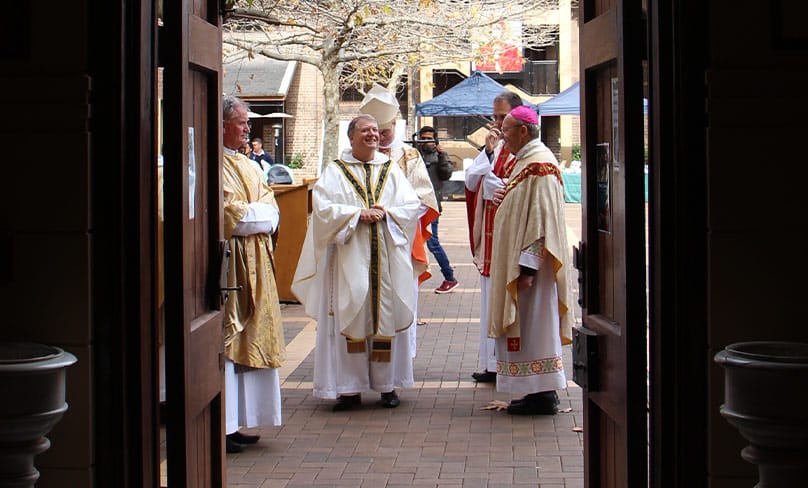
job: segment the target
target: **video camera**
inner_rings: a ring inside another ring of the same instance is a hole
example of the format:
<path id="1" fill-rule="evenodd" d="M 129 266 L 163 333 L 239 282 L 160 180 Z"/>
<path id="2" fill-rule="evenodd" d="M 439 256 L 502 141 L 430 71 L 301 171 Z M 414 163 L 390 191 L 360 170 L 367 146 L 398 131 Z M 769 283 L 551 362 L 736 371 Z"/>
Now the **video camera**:
<path id="1" fill-rule="evenodd" d="M 417 132 L 412 135 L 412 140 L 406 141 L 404 142 L 411 144 L 421 144 L 430 143 L 439 144 L 439 141 L 436 134 L 434 139 L 420 139 L 419 140 Z"/>

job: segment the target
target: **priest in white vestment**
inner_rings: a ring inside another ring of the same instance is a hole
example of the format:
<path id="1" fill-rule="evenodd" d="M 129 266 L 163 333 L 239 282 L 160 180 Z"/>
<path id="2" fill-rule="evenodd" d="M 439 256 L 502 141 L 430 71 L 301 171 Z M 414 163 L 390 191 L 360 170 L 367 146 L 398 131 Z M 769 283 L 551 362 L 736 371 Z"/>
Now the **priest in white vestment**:
<path id="1" fill-rule="evenodd" d="M 480 333 L 478 363 L 479 370 L 470 375 L 475 381 L 483 383 L 496 381 L 496 371 L 497 359 L 494 339 L 489 337 L 487 319 L 488 311 L 487 307 L 490 284 L 490 261 L 495 239 L 493 231 L 493 217 L 497 208 L 491 201 L 493 193 L 496 189 L 505 187 L 503 179 L 507 178 L 515 160 L 511 152 L 506 149 L 502 138 L 501 125 L 506 115 L 514 108 L 522 104 L 521 97 L 507 90 L 494 98 L 492 110 L 494 122 L 486 137 L 485 145 L 473 162 L 465 172 L 465 191 L 470 244 L 473 261 L 480 274 L 481 300 L 480 313 Z"/>
<path id="2" fill-rule="evenodd" d="M 238 428 L 281 424 L 281 406 L 279 369 L 285 357 L 285 347 L 278 293 L 274 276 L 275 263 L 270 235 L 276 231 L 279 223 L 279 210 L 272 191 L 262 173 L 254 163 L 238 150 L 249 138 L 248 105 L 236 97 L 227 96 L 223 100 L 223 146 L 222 181 L 224 204 L 224 235 L 230 246 L 228 261 L 228 288 L 240 288 L 229 292 L 225 307 L 224 331 L 225 355 L 226 450 L 230 453 L 241 451 L 244 445 L 257 443 L 259 436 L 239 432 Z"/>
<path id="3" fill-rule="evenodd" d="M 489 335 L 496 339 L 497 369 L 497 390 L 524 397 L 512 400 L 507 409 L 508 413 L 517 415 L 556 414 L 559 401 L 555 390 L 566 388 L 566 379 L 562 364 L 562 344 L 571 343 L 571 331 L 574 324 L 573 296 L 568 277 L 571 269 L 564 214 L 563 185 L 559 168 L 552 152 L 540 141 L 537 115 L 531 107 L 521 106 L 511 111 L 501 125 L 506 148 L 515 155 L 516 160 L 504 189 L 495 190 L 492 201 L 498 208 L 494 217 L 493 231 L 497 241 L 492 251 L 488 319 Z"/>
<path id="4" fill-rule="evenodd" d="M 396 135 L 396 119 L 400 112 L 399 104 L 393 93 L 378 84 L 374 84 L 363 100 L 359 109 L 360 113 L 371 115 L 376 119 L 379 129 L 379 151 L 386 155 L 400 167 L 415 190 L 421 202 L 419 213 L 419 222 L 412 248 L 414 279 L 413 287 L 416 298 L 413 324 L 409 329 L 412 356 L 415 357 L 417 346 L 417 325 L 418 321 L 417 302 L 420 285 L 431 277 L 427 252 L 427 241 L 432 235 L 430 227 L 440 214 L 438 202 L 426 165 L 418 150 L 404 143 Z"/>
<path id="5" fill-rule="evenodd" d="M 352 147 L 344 151 L 339 159 L 327 164 L 313 189 L 311 220 L 291 289 L 304 306 L 307 314 L 317 320 L 313 394 L 317 398 L 338 399 L 332 410 L 338 411 L 358 407 L 361 403 L 361 393 L 370 390 L 380 393 L 382 407 L 393 408 L 400 404 L 395 387 L 412 387 L 412 359 L 407 329 L 412 325 L 415 307 L 411 253 L 417 225 L 420 199 L 400 167 L 377 150 L 379 138 L 378 126 L 373 116 L 361 115 L 351 121 L 347 133 Z"/>

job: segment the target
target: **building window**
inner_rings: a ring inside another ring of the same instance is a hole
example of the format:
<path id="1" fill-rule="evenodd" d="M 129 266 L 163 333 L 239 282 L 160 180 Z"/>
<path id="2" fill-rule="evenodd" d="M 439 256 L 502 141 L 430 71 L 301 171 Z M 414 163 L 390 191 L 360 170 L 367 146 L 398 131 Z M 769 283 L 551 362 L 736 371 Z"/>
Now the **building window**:
<path id="1" fill-rule="evenodd" d="M 455 70 L 433 70 L 433 98 L 450 89 L 464 80 L 465 77 Z"/>
<path id="2" fill-rule="evenodd" d="M 538 48 L 524 48 L 523 53 L 525 63 L 521 72 L 508 73 L 486 72 L 488 76 L 502 84 L 513 84 L 532 96 L 551 95 L 559 93 L 559 77 L 558 72 L 559 50 L 558 39 L 554 44 Z"/>
<path id="3" fill-rule="evenodd" d="M 351 87 L 344 88 L 341 92 L 340 99 L 341 102 L 361 102 L 364 97 L 356 88 L 351 86 Z"/>

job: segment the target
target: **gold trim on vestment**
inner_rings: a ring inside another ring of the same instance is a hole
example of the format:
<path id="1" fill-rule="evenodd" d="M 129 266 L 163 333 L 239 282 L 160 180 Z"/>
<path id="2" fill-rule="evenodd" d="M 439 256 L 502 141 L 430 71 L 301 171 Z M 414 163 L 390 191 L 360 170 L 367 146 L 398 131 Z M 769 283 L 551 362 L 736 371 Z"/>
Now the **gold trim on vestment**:
<path id="1" fill-rule="evenodd" d="M 383 362 L 390 362 L 391 358 L 392 338 L 387 337 L 385 338 L 376 338 L 372 339 L 372 349 L 370 357 L 370 361 Z"/>
<path id="2" fill-rule="evenodd" d="M 346 337 L 347 353 L 362 353 L 366 352 L 366 341 L 363 339 L 353 339 Z"/>
<path id="3" fill-rule="evenodd" d="M 362 166 L 364 173 L 364 185 L 357 180 L 355 175 L 348 168 L 345 162 L 337 159 L 335 163 L 368 209 L 375 205 L 387 183 L 391 161 L 389 159 L 381 165 L 375 183 L 372 178 L 372 165 L 365 162 Z M 374 335 L 379 333 L 379 322 L 381 302 L 381 254 L 379 246 L 381 241 L 380 234 L 382 230 L 378 222 L 370 223 L 369 242 L 370 250 L 368 275 L 371 305 L 372 327 Z"/>

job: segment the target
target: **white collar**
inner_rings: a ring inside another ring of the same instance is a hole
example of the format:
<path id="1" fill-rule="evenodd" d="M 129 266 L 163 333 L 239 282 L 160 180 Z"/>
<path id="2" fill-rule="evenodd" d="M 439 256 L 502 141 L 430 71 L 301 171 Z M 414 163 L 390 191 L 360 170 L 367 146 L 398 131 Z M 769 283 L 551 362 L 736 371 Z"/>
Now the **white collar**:
<path id="1" fill-rule="evenodd" d="M 359 163 L 380 164 L 386 162 L 389 158 L 385 155 L 377 151 L 374 154 L 374 158 L 370 161 L 361 161 L 354 157 L 351 148 L 347 148 L 343 150 L 341 155 L 341 159 L 347 163 Z"/>

